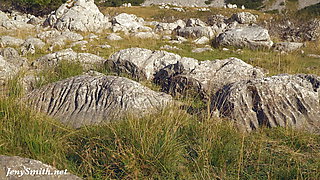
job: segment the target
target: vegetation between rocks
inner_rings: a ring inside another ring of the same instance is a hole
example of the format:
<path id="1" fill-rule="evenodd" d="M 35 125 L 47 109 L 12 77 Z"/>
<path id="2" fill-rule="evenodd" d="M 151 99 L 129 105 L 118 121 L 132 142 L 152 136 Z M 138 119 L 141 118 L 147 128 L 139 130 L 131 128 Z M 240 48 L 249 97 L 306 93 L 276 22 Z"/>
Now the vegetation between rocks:
<path id="1" fill-rule="evenodd" d="M 174 107 L 168 108 L 157 114 L 151 115 L 141 119 L 130 116 L 118 122 L 100 126 L 85 127 L 77 130 L 68 128 L 43 115 L 35 113 L 12 99 L 0 99 L 0 106 L 0 153 L 4 155 L 16 155 L 40 160 L 61 169 L 67 168 L 69 172 L 88 179 L 142 179 L 146 178 L 159 179 L 265 179 L 320 179 L 320 173 L 320 136 L 283 128 L 264 129 L 248 134 L 244 134 L 236 130 L 228 121 L 201 116 L 192 116 Z"/>

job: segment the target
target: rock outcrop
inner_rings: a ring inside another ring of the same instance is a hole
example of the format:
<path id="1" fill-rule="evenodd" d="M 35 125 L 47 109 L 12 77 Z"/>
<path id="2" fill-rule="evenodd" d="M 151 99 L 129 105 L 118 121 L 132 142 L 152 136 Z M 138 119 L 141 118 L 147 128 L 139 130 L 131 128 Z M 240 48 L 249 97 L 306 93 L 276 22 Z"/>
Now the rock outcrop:
<path id="1" fill-rule="evenodd" d="M 120 120 L 126 113 L 142 115 L 142 114 L 149 113 L 158 108 L 162 108 L 173 100 L 169 95 L 162 93 L 155 92 L 137 82 L 121 77 L 99 75 L 99 76 L 82 75 L 80 76 L 74 77 L 54 83 L 48 85 L 42 88 L 33 91 L 26 97 L 33 108 L 37 110 L 48 114 L 58 119 L 62 122 L 76 128 L 86 125 L 90 125 Z"/>
<path id="2" fill-rule="evenodd" d="M 282 75 L 264 78 L 238 82 L 224 86 L 220 91 L 216 93 L 211 100 L 211 110 L 214 111 L 218 110 L 221 116 L 234 120 L 236 124 L 241 130 L 248 131 L 254 130 L 263 126 L 270 127 L 275 127 L 279 126 L 286 127 L 288 126 L 299 129 L 305 129 L 312 132 L 320 132 L 320 106 L 319 102 L 320 98 L 320 78 L 313 75 L 301 75 Z"/>
<path id="3" fill-rule="evenodd" d="M 208 6 L 219 7 L 223 7 L 225 4 L 225 0 L 215 0 L 209 1 L 208 0 L 209 4 L 206 3 L 207 0 L 146 0 L 142 5 L 148 6 L 151 5 L 168 4 L 176 5 L 178 6 L 195 7 L 203 7 Z"/>
<path id="4" fill-rule="evenodd" d="M 13 65 L 5 60 L 0 54 L 0 85 L 3 85 L 6 81 L 7 80 L 12 77 L 18 72 L 18 68 Z"/>
<path id="5" fill-rule="evenodd" d="M 24 67 L 27 67 L 28 63 L 27 64 L 27 59 L 25 58 L 20 57 L 19 53 L 13 48 L 5 48 L 0 51 L 0 85 L 1 85 L 5 84 L 7 80 L 15 76 L 19 71 L 21 69 Z"/>
<path id="6" fill-rule="evenodd" d="M 170 65 L 162 69 L 156 74 L 154 79 L 155 83 L 160 84 L 162 88 L 162 91 L 175 95 L 186 95 L 191 94 L 192 96 L 196 95 L 203 99 L 208 99 L 211 94 L 216 92 L 224 86 L 224 85 L 238 81 L 251 79 L 264 77 L 263 71 L 248 64 L 239 59 L 235 58 L 231 58 L 222 60 L 204 61 L 198 61 L 194 59 L 189 58 L 188 60 L 180 61 L 175 64 Z"/>
<path id="7" fill-rule="evenodd" d="M 128 32 L 149 31 L 153 31 L 152 30 L 150 27 L 144 26 L 144 22 L 143 18 L 138 18 L 136 15 L 124 13 L 122 13 L 112 18 L 112 30 L 115 32 L 121 31 Z"/>
<path id="8" fill-rule="evenodd" d="M 123 73 L 128 74 L 134 78 L 139 79 L 146 79 L 151 80 L 158 71 L 168 65 L 173 64 L 182 59 L 179 55 L 171 53 L 164 51 L 152 51 L 147 49 L 137 48 L 130 48 L 128 49 L 120 50 L 112 55 L 107 61 L 108 66 L 114 71 L 118 73 Z"/>
<path id="9" fill-rule="evenodd" d="M 289 42 L 279 42 L 281 43 L 276 43 L 272 46 L 274 46 L 274 50 L 282 52 L 291 52 L 297 50 L 302 47 L 303 47 L 304 44 L 303 43 Z"/>
<path id="10" fill-rule="evenodd" d="M 0 155 L 0 179 L 15 180 L 15 179 L 32 180 L 36 179 L 47 180 L 66 180 L 64 179 L 73 180 L 81 180 L 81 178 L 71 174 L 65 170 L 58 170 L 52 166 L 48 165 L 36 160 L 14 156 L 8 156 Z"/>
<path id="11" fill-rule="evenodd" d="M 232 29 L 230 29 L 225 32 L 220 34 L 215 40 L 215 45 L 218 46 L 231 46 L 243 48 L 243 47 L 247 47 L 253 49 L 265 48 L 269 49 L 272 47 L 273 43 L 269 35 L 268 30 L 258 26 L 248 26 L 246 27 L 239 27 Z"/>
<path id="12" fill-rule="evenodd" d="M 248 12 L 242 12 L 234 14 L 233 14 L 230 19 L 231 21 L 235 21 L 241 24 L 245 24 L 256 23 L 257 19 L 257 16 L 252 14 Z"/>
<path id="13" fill-rule="evenodd" d="M 5 47 L 10 46 L 8 47 L 17 46 L 21 46 L 24 42 L 25 41 L 19 38 L 17 38 L 10 36 L 1 36 L 0 39 L 0 47 Z"/>
<path id="14" fill-rule="evenodd" d="M 75 52 L 71 49 L 67 49 L 53 53 L 49 54 L 39 58 L 35 61 L 32 64 L 33 67 L 38 69 L 43 68 L 50 68 L 54 66 L 58 65 L 59 62 L 64 61 L 72 62 L 76 63 L 80 63 L 85 69 L 90 70 L 88 69 L 93 69 L 97 66 L 102 66 L 105 61 L 105 59 L 96 55 L 88 53 L 79 53 Z"/>
<path id="15" fill-rule="evenodd" d="M 180 28 L 176 29 L 176 32 L 178 36 L 180 36 L 188 38 L 199 38 L 204 36 L 209 38 L 213 38 L 215 34 L 212 28 L 207 26 L 203 27 L 204 26 L 195 26 L 193 27 L 188 27 Z"/>
<path id="16" fill-rule="evenodd" d="M 62 31 L 64 30 L 77 31 L 87 32 L 89 31 L 94 32 L 105 29 L 110 28 L 111 24 L 109 23 L 109 19 L 99 11 L 98 7 L 94 4 L 94 0 L 73 0 L 68 3 L 61 5 L 56 11 L 49 15 L 47 19 L 44 24 L 55 28 Z"/>

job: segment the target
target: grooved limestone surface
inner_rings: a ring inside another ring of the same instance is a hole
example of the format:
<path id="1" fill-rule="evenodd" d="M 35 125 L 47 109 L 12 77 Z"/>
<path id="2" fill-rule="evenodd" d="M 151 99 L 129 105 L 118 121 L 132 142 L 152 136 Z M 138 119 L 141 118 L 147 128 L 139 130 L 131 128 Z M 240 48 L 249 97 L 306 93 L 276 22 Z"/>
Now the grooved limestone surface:
<path id="1" fill-rule="evenodd" d="M 214 111 L 216 110 L 220 110 L 221 116 L 229 118 L 235 121 L 239 128 L 246 131 L 250 131 L 258 128 L 262 126 L 272 127 L 281 126 L 289 126 L 300 129 L 305 129 L 314 132 L 320 132 L 320 77 L 309 75 L 299 74 L 301 75 L 282 75 L 265 78 L 243 81 L 228 85 L 221 89 L 212 99 L 211 109 Z"/>
<path id="2" fill-rule="evenodd" d="M 122 116 L 128 113 L 134 113 L 134 115 L 139 115 L 150 112 L 153 109 L 161 108 L 172 101 L 172 97 L 166 94 L 153 91 L 137 82 L 121 77 L 100 75 L 100 76 L 81 75 L 50 84 L 39 89 L 33 91 L 26 96 L 31 106 L 38 111 L 46 113 L 58 119 L 62 122 L 76 128 L 86 125 L 97 124 L 99 123 L 120 120 Z"/>

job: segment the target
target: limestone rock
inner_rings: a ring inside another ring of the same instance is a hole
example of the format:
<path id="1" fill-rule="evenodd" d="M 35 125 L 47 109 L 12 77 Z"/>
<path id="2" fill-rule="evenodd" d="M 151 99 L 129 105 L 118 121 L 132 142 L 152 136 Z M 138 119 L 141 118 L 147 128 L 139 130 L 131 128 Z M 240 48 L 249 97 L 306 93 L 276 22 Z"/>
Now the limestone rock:
<path id="1" fill-rule="evenodd" d="M 175 64 L 170 65 L 162 69 L 156 74 L 154 79 L 155 83 L 160 84 L 163 91 L 175 95 L 186 95 L 191 93 L 193 95 L 197 94 L 200 98 L 207 99 L 212 94 L 216 92 L 225 85 L 231 83 L 236 82 L 241 80 L 245 80 L 263 77 L 264 75 L 263 71 L 248 64 L 239 59 L 235 58 L 231 58 L 222 60 L 204 61 L 199 61 L 190 58 L 186 58 L 179 61 Z"/>
<path id="2" fill-rule="evenodd" d="M 276 126 L 288 127 L 288 126 L 299 129 L 305 129 L 314 132 L 320 132 L 320 106 L 319 102 L 320 96 L 320 78 L 313 75 L 282 75 L 246 81 L 236 82 L 237 83 L 226 85 L 212 98 L 211 111 L 219 110 L 221 116 L 234 120 L 236 124 L 241 130 L 250 131 L 257 129 L 263 126 L 270 127 L 278 127 Z"/>
<path id="3" fill-rule="evenodd" d="M 10 48 L 5 48 L 0 51 L 0 55 L 2 55 L 6 62 L 7 62 L 18 68 L 25 67 L 27 67 L 28 66 L 28 62 L 26 61 L 29 61 L 25 58 L 23 58 L 19 55 L 18 51 L 13 48 L 12 48 L 8 47 Z"/>
<path id="4" fill-rule="evenodd" d="M 130 14 L 122 13 L 118 15 L 114 17 L 113 17 L 112 21 L 113 27 L 112 27 L 114 32 L 122 31 L 127 32 L 147 31 L 152 31 L 152 29 L 143 25 L 144 20 L 142 18 L 138 18 L 136 15 Z"/>
<path id="5" fill-rule="evenodd" d="M 57 169 L 49 165 L 48 165 L 36 160 L 14 156 L 8 156 L 0 155 L 0 179 L 14 180 L 15 179 L 32 180 L 36 179 L 47 180 L 66 180 L 64 179 L 73 180 L 81 180 L 81 178 L 71 174 L 68 172 L 64 170 L 59 171 L 60 175 L 47 175 L 47 173 L 54 173 Z M 23 172 L 26 174 L 17 174 L 18 170 L 19 172 Z M 8 174 L 9 176 L 6 175 Z"/>
<path id="6" fill-rule="evenodd" d="M 107 38 L 108 40 L 115 41 L 121 40 L 124 39 L 120 36 L 114 33 L 112 33 L 108 35 Z"/>
<path id="7" fill-rule="evenodd" d="M 207 0 L 147 0 L 141 5 L 147 6 L 154 5 L 169 4 L 173 4 L 177 6 L 190 7 L 204 7 L 208 6 L 217 7 L 223 7 L 225 3 L 225 0 L 220 0 L 208 1 L 207 3 Z"/>
<path id="8" fill-rule="evenodd" d="M 282 51 L 287 52 L 291 52 L 297 50 L 302 47 L 303 47 L 304 44 L 303 43 L 289 42 L 281 42 L 279 43 L 275 43 L 274 46 L 274 50 L 282 52 Z"/>
<path id="9" fill-rule="evenodd" d="M 62 32 L 60 32 L 55 30 L 51 30 L 49 31 L 45 31 L 38 34 L 37 37 L 51 45 L 55 46 L 59 46 L 61 47 L 65 45 L 67 41 L 75 42 L 76 41 L 80 41 L 84 39 L 83 36 L 77 33 L 68 31 Z"/>
<path id="10" fill-rule="evenodd" d="M 24 43 L 22 45 L 21 49 L 22 55 L 30 54 L 34 54 L 37 48 L 38 49 L 42 49 L 45 45 L 45 43 L 41 40 L 37 38 L 29 38 L 27 39 L 26 39 Z"/>
<path id="11" fill-rule="evenodd" d="M 0 39 L 0 47 L 3 46 L 1 47 L 12 46 L 21 46 L 24 42 L 24 40 L 10 36 L 1 36 Z"/>
<path id="12" fill-rule="evenodd" d="M 207 51 L 211 51 L 214 50 L 210 47 L 205 47 L 201 48 L 196 48 L 192 49 L 192 52 L 195 53 L 202 53 Z"/>
<path id="13" fill-rule="evenodd" d="M 128 49 L 121 50 L 115 53 L 108 59 L 107 63 L 110 68 L 118 73 L 125 73 L 130 75 L 135 78 L 140 79 L 146 79 L 150 80 L 153 79 L 154 74 L 158 72 L 162 68 L 170 64 L 175 63 L 182 58 L 178 55 L 164 51 L 152 51 L 147 49 L 137 48 L 130 48 Z"/>
<path id="14" fill-rule="evenodd" d="M 230 19 L 232 20 L 230 21 L 236 21 L 241 24 L 247 24 L 256 23 L 257 19 L 257 16 L 252 14 L 248 12 L 241 12 L 239 13 L 233 14 Z"/>
<path id="15" fill-rule="evenodd" d="M 109 28 L 110 24 L 108 18 L 101 13 L 98 8 L 94 3 L 94 0 L 79 0 L 75 1 L 71 1 L 60 6 L 57 10 L 50 14 L 45 23 L 45 25 L 53 27 L 61 31 L 67 30 L 74 31 L 80 31 L 85 32 L 92 31 L 98 31 Z"/>
<path id="16" fill-rule="evenodd" d="M 159 35 L 154 33 L 155 32 L 135 32 L 137 33 L 133 33 L 132 36 L 137 38 L 144 39 L 160 39 L 160 36 Z"/>
<path id="17" fill-rule="evenodd" d="M 242 27 L 228 30 L 225 32 L 220 34 L 215 40 L 215 45 L 218 46 L 226 46 L 243 47 L 247 47 L 252 49 L 265 48 L 269 49 L 272 47 L 273 43 L 269 35 L 268 30 L 258 26 L 249 26 L 247 27 Z"/>
<path id="18" fill-rule="evenodd" d="M 204 36 L 205 37 L 201 37 L 193 41 L 193 43 L 198 44 L 205 44 L 209 43 L 210 39 L 209 38 Z"/>
<path id="19" fill-rule="evenodd" d="M 186 23 L 186 27 L 197 27 L 195 26 L 206 27 L 207 26 L 205 22 L 204 22 L 199 19 L 189 18 L 191 19 L 188 19 Z"/>
<path id="20" fill-rule="evenodd" d="M 209 38 L 213 38 L 215 34 L 211 27 L 206 27 L 197 26 L 193 27 L 189 27 L 181 28 L 176 30 L 177 34 L 177 35 L 188 38 L 199 38 L 204 36 Z"/>
<path id="21" fill-rule="evenodd" d="M 99 65 L 103 65 L 105 59 L 96 55 L 88 53 L 77 53 L 72 50 L 73 49 L 66 49 L 61 51 L 60 51 L 50 54 L 44 55 L 46 56 L 41 57 L 32 63 L 32 66 L 36 68 L 49 68 L 58 65 L 59 62 L 64 61 L 75 62 L 75 63 L 79 62 L 85 69 L 90 69 L 94 68 Z"/>
<path id="22" fill-rule="evenodd" d="M 58 119 L 63 123 L 76 128 L 86 125 L 94 125 L 119 120 L 128 113 L 141 115 L 152 112 L 154 110 L 165 107 L 168 103 L 172 101 L 172 97 L 166 94 L 152 91 L 152 90 L 134 81 L 121 77 L 98 75 L 100 76 L 81 75 L 50 84 L 42 88 L 33 91 L 27 95 L 28 101 L 33 108 L 37 110 L 48 114 Z"/>
<path id="23" fill-rule="evenodd" d="M 157 32 L 161 32 L 165 34 L 171 34 L 175 29 L 179 28 L 183 28 L 187 25 L 186 24 L 183 20 L 177 20 L 176 22 L 170 23 L 158 23 L 155 28 L 156 33 Z"/>
<path id="24" fill-rule="evenodd" d="M 5 60 L 0 54 L 0 85 L 2 85 L 10 78 L 14 76 L 18 72 L 18 68 L 13 65 Z"/>

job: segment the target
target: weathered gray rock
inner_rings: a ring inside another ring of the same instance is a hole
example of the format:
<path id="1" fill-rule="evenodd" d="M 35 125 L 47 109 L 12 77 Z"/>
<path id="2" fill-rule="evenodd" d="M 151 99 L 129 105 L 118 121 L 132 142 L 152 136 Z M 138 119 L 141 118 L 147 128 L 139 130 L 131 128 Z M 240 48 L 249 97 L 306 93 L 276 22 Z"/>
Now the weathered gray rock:
<path id="1" fill-rule="evenodd" d="M 42 49 L 45 45 L 45 43 L 41 40 L 37 38 L 29 38 L 27 39 L 26 39 L 24 43 L 22 45 L 21 49 L 22 55 L 30 54 L 34 54 L 37 48 L 38 49 Z"/>
<path id="2" fill-rule="evenodd" d="M 307 57 L 320 59 L 320 55 L 318 54 L 307 54 Z"/>
<path id="3" fill-rule="evenodd" d="M 170 23 L 158 23 L 155 28 L 156 33 L 157 32 L 160 32 L 164 34 L 172 34 L 173 31 L 178 28 L 183 28 L 187 25 L 186 24 L 183 20 L 177 20 L 176 22 Z"/>
<path id="4" fill-rule="evenodd" d="M 125 114 L 141 115 L 152 112 L 154 110 L 165 107 L 169 103 L 172 101 L 172 97 L 166 94 L 152 91 L 152 90 L 136 82 L 123 77 L 109 76 L 98 76 L 83 75 L 71 78 L 65 80 L 50 84 L 40 89 L 35 90 L 26 96 L 31 106 L 38 111 L 44 112 L 58 119 L 63 123 L 76 128 L 86 125 L 93 125 L 120 120 Z"/>
<path id="5" fill-rule="evenodd" d="M 157 34 L 153 32 L 136 32 L 132 34 L 133 37 L 143 39 L 160 39 L 160 36 Z"/>
<path id="6" fill-rule="evenodd" d="M 45 31 L 38 34 L 37 37 L 44 41 L 48 39 L 54 38 L 61 35 L 61 32 L 56 30 L 48 30 L 50 31 Z"/>
<path id="7" fill-rule="evenodd" d="M 215 45 L 218 46 L 232 46 L 241 48 L 243 47 L 247 47 L 253 49 L 263 48 L 267 48 L 268 49 L 272 47 L 273 43 L 269 35 L 268 30 L 258 26 L 249 26 L 247 27 L 237 28 L 228 30 L 225 32 L 220 34 L 215 40 Z"/>
<path id="8" fill-rule="evenodd" d="M 27 67 L 28 63 L 26 62 L 29 61 L 25 58 L 23 58 L 19 55 L 18 51 L 13 48 L 8 47 L 10 48 L 5 48 L 0 51 L 0 55 L 2 55 L 6 62 L 7 62 L 18 68 L 25 67 Z"/>
<path id="9" fill-rule="evenodd" d="M 162 69 L 156 74 L 154 79 L 155 83 L 160 84 L 163 91 L 175 95 L 188 95 L 186 94 L 196 95 L 204 99 L 208 99 L 210 95 L 215 93 L 225 85 L 231 83 L 236 82 L 241 80 L 245 80 L 257 78 L 264 77 L 263 71 L 248 64 L 239 59 L 235 58 L 231 58 L 222 60 L 204 61 L 199 61 L 190 58 L 186 58 L 179 61 L 175 64 L 170 65 Z"/>
<path id="10" fill-rule="evenodd" d="M 24 40 L 10 36 L 1 36 L 0 39 L 0 46 L 4 47 L 9 46 L 21 46 L 24 42 Z"/>
<path id="11" fill-rule="evenodd" d="M 115 41 L 121 40 L 124 39 L 120 36 L 114 33 L 112 33 L 108 35 L 107 38 L 108 40 Z"/>
<path id="12" fill-rule="evenodd" d="M 14 156 L 8 156 L 0 155 L 0 179 L 13 180 L 19 179 L 24 180 L 32 180 L 36 179 L 43 180 L 56 180 L 54 179 L 63 180 L 67 179 L 70 180 L 81 180 L 81 178 L 71 174 L 66 170 L 58 170 L 52 166 L 48 165 L 36 160 Z M 57 175 L 53 174 L 56 173 Z"/>
<path id="13" fill-rule="evenodd" d="M 320 106 L 319 102 L 320 96 L 320 78 L 313 75 L 281 75 L 271 77 L 238 82 L 237 83 L 226 85 L 212 98 L 211 111 L 219 110 L 221 116 L 234 120 L 236 124 L 241 130 L 248 131 L 254 130 L 263 126 L 270 127 L 278 127 L 276 126 L 288 127 L 288 126 L 299 129 L 304 129 L 315 132 L 320 132 Z"/>
<path id="14" fill-rule="evenodd" d="M 7 20 L 5 16 L 1 16 L 3 17 L 0 20 L 0 27 L 2 27 L 8 30 L 26 29 L 33 29 L 35 26 L 31 24 L 29 24 L 21 19 L 22 20 L 15 18 L 8 18 Z"/>
<path id="15" fill-rule="evenodd" d="M 9 19 L 6 13 L 5 13 L 1 11 L 0 12 L 0 24 L 4 21 L 10 20 Z"/>
<path id="16" fill-rule="evenodd" d="M 72 50 L 73 49 L 66 49 L 61 51 L 60 51 L 50 54 L 44 55 L 46 56 L 41 57 L 32 63 L 32 66 L 36 68 L 49 68 L 58 65 L 59 62 L 64 61 L 79 63 L 86 69 L 92 69 L 100 65 L 100 66 L 104 64 L 105 59 L 96 55 L 88 53 L 77 53 Z"/>
<path id="17" fill-rule="evenodd" d="M 0 85 L 2 85 L 10 78 L 17 74 L 18 70 L 18 68 L 13 65 L 5 60 L 0 54 Z"/>
<path id="18" fill-rule="evenodd" d="M 127 49 L 121 50 L 114 54 L 108 59 L 107 63 L 109 67 L 113 70 L 118 73 L 125 73 L 130 75 L 135 78 L 140 79 L 146 79 L 151 80 L 156 73 L 162 68 L 170 64 L 175 63 L 182 58 L 178 55 L 164 51 L 152 51 L 147 49 L 137 48 L 131 48 Z"/>
<path id="19" fill-rule="evenodd" d="M 160 48 L 160 49 L 169 50 L 181 50 L 181 49 L 175 46 L 165 45 L 161 47 Z"/>
<path id="20" fill-rule="evenodd" d="M 114 32 L 122 31 L 127 32 L 148 31 L 152 31 L 153 30 L 149 27 L 144 26 L 143 22 L 145 21 L 141 18 L 139 18 L 135 15 L 131 14 L 122 13 L 118 15 L 114 17 L 113 16 L 112 22 L 113 26 L 112 28 Z"/>
<path id="21" fill-rule="evenodd" d="M 297 24 L 294 23 L 289 21 L 281 23 L 274 25 L 276 24 L 269 23 L 269 25 L 268 29 L 275 31 L 273 34 L 280 34 L 280 37 L 286 41 L 295 42 L 311 41 L 315 41 L 319 39 L 320 35 L 320 20 L 318 19 L 312 19 L 312 20 L 304 22 Z"/>
<path id="22" fill-rule="evenodd" d="M 274 46 L 274 50 L 282 52 L 290 52 L 300 49 L 302 47 L 303 47 L 304 44 L 303 43 L 289 42 L 281 42 L 279 43 L 275 43 Z"/>
<path id="23" fill-rule="evenodd" d="M 86 44 L 88 44 L 88 41 L 78 41 L 73 43 L 69 46 L 72 47 L 78 46 L 81 47 L 86 47 Z"/>
<path id="24" fill-rule="evenodd" d="M 36 48 L 41 49 L 45 46 L 45 43 L 40 39 L 31 37 L 31 38 L 26 39 L 24 43 L 21 45 L 24 46 L 29 44 L 33 44 Z"/>
<path id="25" fill-rule="evenodd" d="M 189 27 L 181 28 L 176 30 L 177 34 L 178 35 L 183 37 L 192 38 L 199 38 L 204 36 L 209 38 L 213 38 L 215 34 L 211 27 L 206 27 L 196 26 L 194 27 Z"/>
<path id="26" fill-rule="evenodd" d="M 218 7 L 222 7 L 225 5 L 225 1 L 223 0 L 214 0 L 206 3 L 207 0 L 147 0 L 141 5 L 147 5 L 145 6 L 153 5 L 170 4 L 175 4 L 180 6 L 189 7 L 202 7 L 209 6 Z"/>
<path id="27" fill-rule="evenodd" d="M 83 32 L 94 31 L 100 31 L 104 29 L 110 28 L 111 24 L 109 22 L 108 17 L 104 16 L 99 10 L 97 6 L 94 4 L 94 0 L 78 0 L 76 1 L 71 1 L 60 6 L 56 11 L 49 15 L 49 16 L 44 24 L 53 27 L 59 30 L 81 31 Z"/>
<path id="28" fill-rule="evenodd" d="M 207 51 L 211 51 L 214 50 L 210 47 L 205 47 L 201 48 L 196 48 L 192 49 L 192 52 L 195 53 L 202 53 Z"/>
<path id="29" fill-rule="evenodd" d="M 199 38 L 194 40 L 193 43 L 198 44 L 205 44 L 209 43 L 210 39 L 209 38 L 204 36 L 205 37 L 201 37 Z"/>
<path id="30" fill-rule="evenodd" d="M 230 19 L 232 21 L 236 21 L 241 24 L 245 24 L 256 23 L 257 19 L 257 16 L 252 14 L 248 12 L 242 12 L 234 14 L 233 14 Z"/>
<path id="31" fill-rule="evenodd" d="M 188 41 L 189 40 L 185 38 L 180 36 L 178 36 L 171 38 L 172 39 L 168 42 L 171 43 L 176 44 L 180 44 Z"/>
<path id="32" fill-rule="evenodd" d="M 191 18 L 189 19 L 188 19 L 186 23 L 186 27 L 197 27 L 195 26 L 206 27 L 207 25 L 207 24 L 199 19 Z"/>

